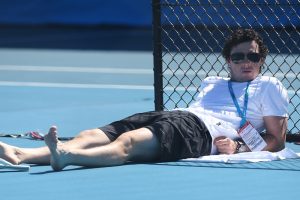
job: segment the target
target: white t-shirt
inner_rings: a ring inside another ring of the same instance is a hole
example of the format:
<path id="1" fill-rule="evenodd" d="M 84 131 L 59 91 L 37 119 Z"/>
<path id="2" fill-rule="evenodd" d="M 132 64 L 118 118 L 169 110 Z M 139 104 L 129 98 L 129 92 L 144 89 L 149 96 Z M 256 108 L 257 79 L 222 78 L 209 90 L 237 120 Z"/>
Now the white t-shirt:
<path id="1" fill-rule="evenodd" d="M 208 77 L 202 82 L 197 99 L 187 108 L 179 109 L 181 110 L 185 110 L 193 113 L 199 117 L 206 125 L 212 137 L 212 142 L 216 137 L 225 136 L 234 139 L 238 138 L 237 130 L 239 129 L 241 119 L 234 104 L 228 88 L 228 84 L 229 78 L 217 77 Z M 288 108 L 289 100 L 287 91 L 279 80 L 274 77 L 260 76 L 250 82 L 248 90 L 248 107 L 246 115 L 246 119 L 251 122 L 258 132 L 265 130 L 263 119 L 264 116 L 277 116 L 288 117 Z M 242 112 L 244 108 L 244 98 L 247 82 L 232 82 L 233 90 Z M 211 154 L 215 154 L 217 153 L 215 145 L 212 144 L 212 149 Z"/>

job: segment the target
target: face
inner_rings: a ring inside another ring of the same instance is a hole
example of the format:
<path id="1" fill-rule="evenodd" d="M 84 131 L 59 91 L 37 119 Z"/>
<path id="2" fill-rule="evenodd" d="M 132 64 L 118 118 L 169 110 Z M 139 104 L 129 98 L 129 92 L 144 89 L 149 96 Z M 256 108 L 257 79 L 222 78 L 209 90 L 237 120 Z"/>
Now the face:
<path id="1" fill-rule="evenodd" d="M 254 79 L 258 76 L 260 72 L 260 68 L 263 64 L 264 60 L 260 57 L 259 52 L 259 48 L 258 44 L 254 41 L 248 41 L 250 42 L 245 42 L 238 44 L 239 45 L 233 47 L 231 51 L 230 58 L 227 62 L 229 66 L 230 75 L 232 81 L 241 82 L 245 82 L 250 81 Z"/>

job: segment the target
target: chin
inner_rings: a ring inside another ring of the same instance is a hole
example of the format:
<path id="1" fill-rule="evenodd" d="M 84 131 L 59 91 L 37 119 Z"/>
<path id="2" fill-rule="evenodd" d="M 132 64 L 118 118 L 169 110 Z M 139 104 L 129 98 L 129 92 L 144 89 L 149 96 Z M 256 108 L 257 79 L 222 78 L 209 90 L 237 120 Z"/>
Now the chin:
<path id="1" fill-rule="evenodd" d="M 247 76 L 236 79 L 231 80 L 233 81 L 240 82 L 246 82 L 254 80 L 256 77 L 251 76 L 251 77 L 248 76 L 246 77 Z"/>
<path id="2" fill-rule="evenodd" d="M 253 80 L 258 76 L 258 74 L 248 73 L 244 73 L 242 77 L 244 78 L 242 79 Z"/>
<path id="3" fill-rule="evenodd" d="M 257 76 L 253 76 L 249 77 L 245 77 L 244 81 L 250 81 L 254 80 Z"/>
<path id="4" fill-rule="evenodd" d="M 241 74 L 240 75 L 240 76 L 235 77 L 231 77 L 231 81 L 238 82 L 245 82 L 254 80 L 258 75 L 258 74 L 256 75 L 248 73 L 247 74 L 245 73 Z"/>

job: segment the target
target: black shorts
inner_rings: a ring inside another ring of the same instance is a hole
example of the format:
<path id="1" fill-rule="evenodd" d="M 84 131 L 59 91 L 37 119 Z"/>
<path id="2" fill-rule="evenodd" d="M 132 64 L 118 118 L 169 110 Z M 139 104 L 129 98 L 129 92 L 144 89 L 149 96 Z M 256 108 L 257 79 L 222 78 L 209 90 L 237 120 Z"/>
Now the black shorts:
<path id="1" fill-rule="evenodd" d="M 159 161 L 175 161 L 180 159 L 196 157 L 210 154 L 211 148 L 211 141 L 212 139 L 208 130 L 205 125 L 197 116 L 192 113 L 185 111 L 173 110 L 175 111 L 155 111 L 136 114 L 121 120 L 117 121 L 105 126 L 99 128 L 108 136 L 111 141 L 113 141 L 123 133 L 143 127 L 151 130 L 157 137 L 160 143 L 160 157 Z"/>

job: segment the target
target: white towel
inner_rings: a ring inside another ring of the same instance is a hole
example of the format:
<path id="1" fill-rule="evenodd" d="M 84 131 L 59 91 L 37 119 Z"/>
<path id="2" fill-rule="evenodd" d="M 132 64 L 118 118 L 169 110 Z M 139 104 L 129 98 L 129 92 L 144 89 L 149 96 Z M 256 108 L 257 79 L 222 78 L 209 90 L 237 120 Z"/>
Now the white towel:
<path id="1" fill-rule="evenodd" d="M 286 148 L 282 150 L 274 153 L 266 151 L 251 152 L 247 152 L 235 154 L 227 155 L 216 155 L 204 156 L 197 158 L 193 158 L 183 159 L 179 161 L 198 162 L 208 162 L 229 163 L 240 163 L 259 162 L 263 162 L 277 160 L 289 159 L 296 158 L 300 158 L 300 153 L 296 153 L 292 150 L 288 148 Z"/>
<path id="2" fill-rule="evenodd" d="M 0 169 L 7 169 L 21 171 L 29 171 L 30 167 L 29 165 L 15 165 L 5 160 L 0 158 Z"/>

